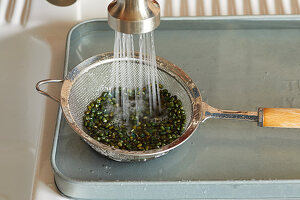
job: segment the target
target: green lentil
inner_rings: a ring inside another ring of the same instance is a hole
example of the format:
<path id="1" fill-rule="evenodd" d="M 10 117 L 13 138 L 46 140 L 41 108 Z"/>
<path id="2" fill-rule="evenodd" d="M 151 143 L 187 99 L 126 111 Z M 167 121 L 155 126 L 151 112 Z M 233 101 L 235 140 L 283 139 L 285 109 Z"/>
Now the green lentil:
<path id="1" fill-rule="evenodd" d="M 145 109 L 140 114 L 134 113 L 130 113 L 129 122 L 125 122 L 120 124 L 114 124 L 113 121 L 118 113 L 114 112 L 120 106 L 117 102 L 115 95 L 116 93 L 103 92 L 100 96 L 89 104 L 86 111 L 84 112 L 83 123 L 87 130 L 87 133 L 93 138 L 98 141 L 115 148 L 134 151 L 146 151 L 164 146 L 169 144 L 181 136 L 185 129 L 186 117 L 185 111 L 184 111 L 181 100 L 175 95 L 171 95 L 168 90 L 164 88 L 162 84 L 158 84 L 160 91 L 162 113 L 156 111 L 150 116 L 147 87 L 144 87 L 142 93 L 143 96 Z M 129 99 L 134 101 L 135 97 L 135 94 L 141 94 L 138 89 L 136 90 L 129 90 Z M 135 103 L 130 103 L 131 108 L 135 106 Z"/>

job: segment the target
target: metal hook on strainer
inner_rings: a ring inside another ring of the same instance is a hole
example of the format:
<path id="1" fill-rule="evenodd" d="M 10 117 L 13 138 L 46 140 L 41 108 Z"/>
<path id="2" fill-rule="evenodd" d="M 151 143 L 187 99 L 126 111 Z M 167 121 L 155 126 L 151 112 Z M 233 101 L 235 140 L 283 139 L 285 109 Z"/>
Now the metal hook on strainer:
<path id="1" fill-rule="evenodd" d="M 120 150 L 96 141 L 85 132 L 82 118 L 87 105 L 104 91 L 109 90 L 112 65 L 114 61 L 112 52 L 94 56 L 84 61 L 71 70 L 67 75 L 64 80 L 44 80 L 37 83 L 36 88 L 39 92 L 59 102 L 61 106 L 66 119 L 75 132 L 81 137 L 94 149 L 98 152 L 116 161 L 143 161 L 162 156 L 185 142 L 193 133 L 199 124 L 209 118 L 236 119 L 247 120 L 257 122 L 260 127 L 268 127 L 300 128 L 300 109 L 286 108 L 259 108 L 257 112 L 251 112 L 224 110 L 214 108 L 203 102 L 198 88 L 187 74 L 180 68 L 163 58 L 157 57 L 158 75 L 159 82 L 173 94 L 178 96 L 181 100 L 187 116 L 186 120 L 187 122 L 184 133 L 177 139 L 171 143 L 158 149 L 143 151 L 136 151 Z M 52 82 L 63 82 L 61 90 L 61 95 L 59 99 L 40 89 L 40 85 Z M 132 60 L 136 63 L 136 67 L 139 67 L 138 60 L 138 54 L 136 54 L 136 59 Z"/>

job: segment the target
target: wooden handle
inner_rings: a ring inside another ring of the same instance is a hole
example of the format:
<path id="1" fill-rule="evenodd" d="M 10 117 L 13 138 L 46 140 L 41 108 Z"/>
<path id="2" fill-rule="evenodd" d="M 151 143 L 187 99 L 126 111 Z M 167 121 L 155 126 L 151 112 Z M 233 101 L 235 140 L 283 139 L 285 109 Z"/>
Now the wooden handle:
<path id="1" fill-rule="evenodd" d="M 263 111 L 263 127 L 273 127 L 292 128 L 300 128 L 300 109 L 290 108 L 264 108 Z"/>

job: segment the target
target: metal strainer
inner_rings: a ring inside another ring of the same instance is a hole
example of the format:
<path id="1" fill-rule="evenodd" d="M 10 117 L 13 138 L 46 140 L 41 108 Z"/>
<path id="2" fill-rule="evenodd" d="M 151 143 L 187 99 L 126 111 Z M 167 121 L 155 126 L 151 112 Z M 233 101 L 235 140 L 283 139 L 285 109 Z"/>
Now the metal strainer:
<path id="1" fill-rule="evenodd" d="M 146 151 L 134 151 L 122 150 L 111 147 L 101 143 L 95 140 L 86 133 L 83 123 L 83 119 L 84 113 L 88 104 L 99 96 L 103 91 L 107 91 L 110 88 L 112 67 L 114 61 L 112 52 L 94 56 L 84 61 L 71 70 L 67 75 L 64 80 L 43 80 L 37 83 L 36 88 L 40 93 L 47 96 L 60 103 L 64 114 L 68 122 L 75 132 L 96 151 L 116 161 L 145 161 L 148 159 L 159 157 L 182 144 L 191 136 L 199 124 L 209 118 L 243 119 L 257 122 L 261 126 L 270 126 L 265 123 L 264 119 L 270 119 L 264 113 L 264 109 L 260 108 L 258 112 L 249 112 L 222 110 L 214 108 L 203 102 L 199 90 L 189 76 L 177 66 L 162 58 L 157 57 L 158 75 L 159 83 L 169 90 L 172 95 L 177 95 L 182 102 L 187 116 L 186 120 L 187 122 L 184 132 L 181 137 L 169 144 L 158 149 Z M 291 117 L 287 120 L 285 120 L 285 125 L 279 124 L 280 127 L 289 127 L 300 128 L 300 109 L 275 109 L 274 113 L 283 112 Z M 63 82 L 61 90 L 61 94 L 60 98 L 55 97 L 40 89 L 41 84 Z M 136 57 L 131 60 L 131 67 L 138 69 L 140 65 L 137 53 Z M 270 109 L 267 113 L 271 113 Z"/>

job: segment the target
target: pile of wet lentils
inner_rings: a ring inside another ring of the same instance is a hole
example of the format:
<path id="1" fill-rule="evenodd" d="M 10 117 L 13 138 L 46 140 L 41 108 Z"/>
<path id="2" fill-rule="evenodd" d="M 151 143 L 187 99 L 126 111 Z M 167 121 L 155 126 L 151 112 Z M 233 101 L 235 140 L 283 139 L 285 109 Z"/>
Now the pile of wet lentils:
<path id="1" fill-rule="evenodd" d="M 121 120 L 123 123 L 113 123 L 116 121 L 115 117 L 120 117 L 120 115 L 116 115 L 112 110 L 117 110 L 120 104 L 116 100 L 113 93 L 103 92 L 101 96 L 87 106 L 83 120 L 84 125 L 86 128 L 89 135 L 94 139 L 104 144 L 111 146 L 115 148 L 133 151 L 145 151 L 162 147 L 172 142 L 181 136 L 185 129 L 186 115 L 181 100 L 178 99 L 176 95 L 171 95 L 168 90 L 163 88 L 164 87 L 159 83 L 161 103 L 161 112 L 153 112 L 152 116 L 150 116 L 149 106 L 146 106 L 139 116 L 132 112 L 129 117 L 129 121 Z M 149 104 L 145 87 L 142 93 L 145 105 Z M 133 92 L 129 99 L 134 101 L 135 96 Z M 113 107 L 116 109 L 111 109 Z"/>

